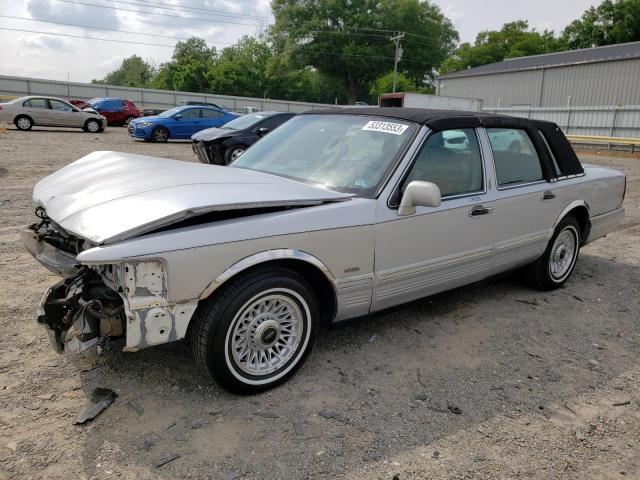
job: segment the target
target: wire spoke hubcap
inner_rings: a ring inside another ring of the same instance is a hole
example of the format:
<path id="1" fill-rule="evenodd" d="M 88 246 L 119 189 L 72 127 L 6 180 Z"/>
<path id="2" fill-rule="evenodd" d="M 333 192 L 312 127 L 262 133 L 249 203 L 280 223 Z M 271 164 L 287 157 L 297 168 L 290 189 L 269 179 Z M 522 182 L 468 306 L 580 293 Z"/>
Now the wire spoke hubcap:
<path id="1" fill-rule="evenodd" d="M 284 294 L 273 293 L 261 297 L 245 305 L 240 311 L 231 338 L 231 349 L 234 361 L 238 368 L 248 374 L 258 376 L 266 375 L 274 372 L 285 366 L 295 353 L 300 342 L 303 322 L 303 315 L 300 308 L 294 300 Z"/>
<path id="2" fill-rule="evenodd" d="M 574 232 L 569 229 L 564 229 L 557 237 L 552 248 L 550 260 L 550 271 L 552 276 L 556 279 L 561 279 L 569 272 L 573 264 L 577 246 L 577 240 Z"/>

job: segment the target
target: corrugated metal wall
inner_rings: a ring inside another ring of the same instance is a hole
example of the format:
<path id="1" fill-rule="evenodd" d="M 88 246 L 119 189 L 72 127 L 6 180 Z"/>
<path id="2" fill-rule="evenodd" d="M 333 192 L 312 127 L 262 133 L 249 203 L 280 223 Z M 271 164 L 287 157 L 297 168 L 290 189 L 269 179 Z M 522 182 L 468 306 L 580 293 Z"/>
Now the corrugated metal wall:
<path id="1" fill-rule="evenodd" d="M 86 100 L 97 97 L 113 97 L 129 99 L 141 107 L 168 108 L 183 104 L 187 101 L 204 101 L 214 103 L 233 111 L 241 111 L 243 107 L 255 107 L 263 111 L 271 110 L 301 112 L 317 108 L 325 108 L 330 105 L 315 103 L 297 102 L 255 98 L 205 94 L 190 92 L 179 92 L 92 84 L 74 83 L 18 77 L 0 76 L 0 96 L 9 96 L 44 95 Z"/>
<path id="2" fill-rule="evenodd" d="M 607 136 L 629 138 L 640 138 L 640 106 L 626 106 L 622 107 L 526 107 L 486 108 L 482 109 L 488 112 L 549 121 L 558 124 L 566 134 Z"/>
<path id="3" fill-rule="evenodd" d="M 640 105 L 640 59 L 627 60 L 575 65 L 526 71 L 457 78 L 441 78 L 438 83 L 438 94 L 452 96 L 483 98 L 485 107 L 504 107 L 528 105 L 542 107 L 595 106 Z"/>

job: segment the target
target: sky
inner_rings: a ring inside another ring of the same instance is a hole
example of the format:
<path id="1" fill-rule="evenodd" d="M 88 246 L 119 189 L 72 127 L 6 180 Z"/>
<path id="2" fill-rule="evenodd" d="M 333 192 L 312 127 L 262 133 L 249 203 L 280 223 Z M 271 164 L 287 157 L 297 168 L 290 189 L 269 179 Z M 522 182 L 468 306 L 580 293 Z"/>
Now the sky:
<path id="1" fill-rule="evenodd" d="M 257 35 L 272 21 L 268 0 L 0 0 L 0 74 L 82 82 L 102 77 L 119 66 L 124 58 L 136 54 L 155 64 L 169 60 L 177 40 L 193 36 L 205 38 L 211 45 L 222 48 L 237 41 L 242 35 Z M 589 0 L 434 0 L 458 30 L 461 41 L 472 42 L 479 31 L 499 29 L 503 23 L 519 19 L 528 19 L 530 26 L 539 30 L 550 29 L 557 33 L 590 6 L 600 2 Z M 122 43 L 99 41 L 77 38 L 86 36 L 130 42 Z M 162 14 L 153 6 L 166 5 L 169 9 Z M 37 32 L 71 35 L 71 37 L 45 35 Z M 101 27 L 97 29 L 82 28 L 83 26 Z M 155 36 L 140 35 L 141 31 Z"/>

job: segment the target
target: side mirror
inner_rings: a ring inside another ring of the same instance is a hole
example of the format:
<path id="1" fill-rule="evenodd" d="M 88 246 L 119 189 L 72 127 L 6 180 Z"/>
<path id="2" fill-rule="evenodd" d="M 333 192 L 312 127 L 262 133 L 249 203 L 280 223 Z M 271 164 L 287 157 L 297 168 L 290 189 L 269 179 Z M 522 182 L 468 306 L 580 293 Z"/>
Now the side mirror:
<path id="1" fill-rule="evenodd" d="M 182 117 L 182 115 L 180 114 L 176 114 L 173 118 L 176 120 L 180 120 Z"/>
<path id="2" fill-rule="evenodd" d="M 265 127 L 261 127 L 256 130 L 256 134 L 261 137 L 265 135 L 270 132 L 270 129 Z"/>
<path id="3" fill-rule="evenodd" d="M 435 183 L 414 180 L 408 184 L 402 197 L 398 211 L 398 215 L 404 216 L 416 214 L 416 206 L 431 207 L 438 207 L 441 203 L 441 193 L 439 188 Z"/>

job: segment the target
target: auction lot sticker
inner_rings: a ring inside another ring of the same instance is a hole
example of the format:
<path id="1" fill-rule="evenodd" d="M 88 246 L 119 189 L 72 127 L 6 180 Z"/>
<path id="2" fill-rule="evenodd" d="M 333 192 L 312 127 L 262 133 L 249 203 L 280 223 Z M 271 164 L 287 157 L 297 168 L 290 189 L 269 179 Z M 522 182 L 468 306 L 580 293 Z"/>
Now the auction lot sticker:
<path id="1" fill-rule="evenodd" d="M 370 121 L 363 126 L 362 130 L 381 132 L 388 133 L 396 135 L 402 135 L 409 126 L 397 123 L 381 121 Z"/>

